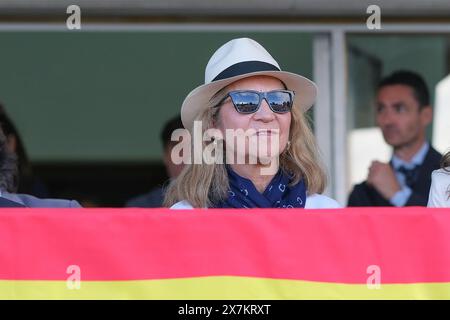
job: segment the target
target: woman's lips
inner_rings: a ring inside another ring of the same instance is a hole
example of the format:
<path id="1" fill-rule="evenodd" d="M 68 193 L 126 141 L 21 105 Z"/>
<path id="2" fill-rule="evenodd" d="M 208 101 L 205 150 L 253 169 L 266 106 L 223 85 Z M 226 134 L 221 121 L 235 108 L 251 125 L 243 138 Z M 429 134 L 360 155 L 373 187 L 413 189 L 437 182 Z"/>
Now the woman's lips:
<path id="1" fill-rule="evenodd" d="M 269 129 L 264 129 L 262 130 L 257 130 L 255 134 L 258 136 L 263 136 L 261 135 L 269 136 L 277 134 L 279 134 L 279 130 Z"/>

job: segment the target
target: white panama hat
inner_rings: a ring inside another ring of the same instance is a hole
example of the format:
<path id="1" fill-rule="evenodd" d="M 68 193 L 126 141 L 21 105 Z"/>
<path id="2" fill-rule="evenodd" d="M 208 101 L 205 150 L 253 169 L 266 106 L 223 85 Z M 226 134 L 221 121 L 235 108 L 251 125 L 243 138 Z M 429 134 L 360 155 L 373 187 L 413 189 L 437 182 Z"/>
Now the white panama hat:
<path id="1" fill-rule="evenodd" d="M 305 111 L 309 109 L 315 101 L 317 93 L 317 88 L 314 82 L 300 75 L 284 71 L 282 71 L 278 64 L 265 48 L 261 46 L 258 42 L 248 38 L 238 38 L 230 41 L 221 46 L 211 57 L 205 69 L 205 83 L 191 91 L 185 99 L 181 108 L 181 116 L 183 124 L 186 129 L 191 130 L 194 121 L 201 112 L 211 106 L 209 102 L 212 97 L 219 91 L 228 85 L 238 80 L 252 76 L 265 75 L 277 78 L 283 82 L 289 90 L 293 90 L 295 94 L 294 102 L 293 106 Z"/>

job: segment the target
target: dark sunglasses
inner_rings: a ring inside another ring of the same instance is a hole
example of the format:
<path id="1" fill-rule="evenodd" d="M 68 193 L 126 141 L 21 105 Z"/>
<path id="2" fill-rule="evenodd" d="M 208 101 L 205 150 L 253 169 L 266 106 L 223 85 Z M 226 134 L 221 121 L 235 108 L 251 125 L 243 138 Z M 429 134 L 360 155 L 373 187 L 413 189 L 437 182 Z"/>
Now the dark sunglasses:
<path id="1" fill-rule="evenodd" d="M 263 99 L 265 99 L 272 111 L 276 113 L 286 113 L 291 111 L 293 103 L 294 92 L 289 90 L 275 90 L 266 92 L 262 92 L 250 90 L 238 90 L 234 91 L 230 91 L 215 107 L 222 105 L 225 100 L 230 97 L 237 112 L 244 114 L 248 114 L 255 113 L 259 108 Z"/>

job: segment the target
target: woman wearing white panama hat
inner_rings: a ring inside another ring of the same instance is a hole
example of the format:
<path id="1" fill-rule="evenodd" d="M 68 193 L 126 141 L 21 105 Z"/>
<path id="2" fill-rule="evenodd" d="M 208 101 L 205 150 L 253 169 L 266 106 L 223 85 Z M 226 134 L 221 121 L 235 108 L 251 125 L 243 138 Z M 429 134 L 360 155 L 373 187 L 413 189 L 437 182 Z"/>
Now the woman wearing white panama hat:
<path id="1" fill-rule="evenodd" d="M 334 208 L 340 207 L 336 201 L 320 194 L 324 190 L 326 183 L 326 176 L 320 162 L 315 140 L 304 114 L 315 101 L 317 89 L 313 82 L 297 74 L 282 71 L 271 55 L 256 41 L 246 38 L 230 40 L 218 49 L 209 60 L 205 72 L 205 84 L 196 88 L 185 98 L 181 110 L 181 118 L 186 129 L 193 133 L 196 121 L 201 124 L 203 134 L 213 128 L 224 136 L 225 147 L 220 139 L 203 142 L 202 148 L 207 148 L 211 143 L 220 150 L 228 154 L 225 158 L 221 152 L 217 153 L 221 161 L 210 164 L 202 163 L 186 165 L 179 177 L 169 187 L 166 194 L 165 204 L 173 209 L 202 208 Z M 236 136 L 227 136 L 230 130 L 234 132 L 245 131 L 244 147 L 240 149 L 231 147 L 236 141 Z M 253 144 L 270 151 L 263 156 L 252 149 Z M 234 160 L 240 153 L 245 161 L 236 163 L 230 159 Z M 250 160 L 253 155 L 258 159 L 254 163 Z M 275 170 L 263 170 L 270 168 Z"/>

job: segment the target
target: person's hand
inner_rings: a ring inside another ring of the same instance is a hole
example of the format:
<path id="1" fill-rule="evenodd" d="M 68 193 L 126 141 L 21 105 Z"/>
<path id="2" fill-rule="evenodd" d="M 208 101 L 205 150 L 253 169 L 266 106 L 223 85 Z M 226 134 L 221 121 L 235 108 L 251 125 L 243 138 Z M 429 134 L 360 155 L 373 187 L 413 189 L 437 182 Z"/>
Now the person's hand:
<path id="1" fill-rule="evenodd" d="M 392 198 L 395 194 L 397 192 L 401 190 L 401 188 L 396 178 L 394 171 L 390 165 L 388 164 L 377 161 L 373 161 L 369 169 L 369 175 L 368 173 L 367 183 L 375 188 L 384 198 L 388 200 Z"/>

